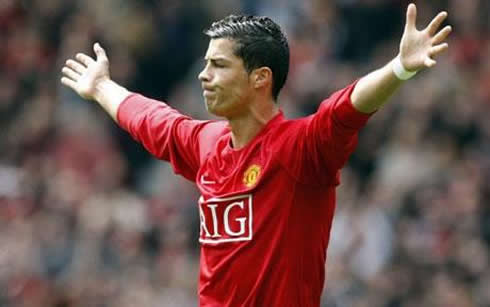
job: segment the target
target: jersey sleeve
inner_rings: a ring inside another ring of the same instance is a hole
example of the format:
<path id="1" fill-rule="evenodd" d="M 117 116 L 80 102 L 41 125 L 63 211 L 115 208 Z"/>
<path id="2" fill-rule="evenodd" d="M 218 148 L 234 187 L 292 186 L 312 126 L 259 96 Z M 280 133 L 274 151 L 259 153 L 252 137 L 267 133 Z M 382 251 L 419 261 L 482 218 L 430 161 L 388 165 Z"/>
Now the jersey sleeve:
<path id="1" fill-rule="evenodd" d="M 350 97 L 357 81 L 345 88 L 334 93 L 328 98 L 322 101 L 316 113 L 312 115 L 295 121 L 288 130 L 286 141 L 283 145 L 283 152 L 280 156 L 284 167 L 288 169 L 295 179 L 306 184 L 331 185 L 338 185 L 340 181 L 340 171 L 357 145 L 358 132 L 368 121 L 370 114 L 361 113 L 353 107 Z"/>
<path id="2" fill-rule="evenodd" d="M 132 94 L 121 103 L 118 109 L 117 116 L 118 125 L 125 130 L 149 152 L 156 158 L 170 162 L 175 173 L 181 175 L 187 179 L 194 181 L 200 165 L 213 142 L 216 138 L 220 128 L 215 122 L 195 120 L 180 113 L 163 102 L 147 98 L 138 94 Z"/>

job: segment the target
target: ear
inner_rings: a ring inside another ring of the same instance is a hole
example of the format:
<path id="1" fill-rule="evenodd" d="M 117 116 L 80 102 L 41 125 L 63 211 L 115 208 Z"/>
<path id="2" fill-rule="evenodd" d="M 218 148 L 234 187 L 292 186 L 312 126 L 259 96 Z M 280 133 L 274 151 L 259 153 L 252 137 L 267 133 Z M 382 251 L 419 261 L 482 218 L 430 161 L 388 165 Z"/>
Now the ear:
<path id="1" fill-rule="evenodd" d="M 263 66 L 265 67 L 261 67 L 254 70 L 252 76 L 252 81 L 255 89 L 268 86 L 272 83 L 273 79 L 273 75 L 272 73 L 271 68 Z"/>

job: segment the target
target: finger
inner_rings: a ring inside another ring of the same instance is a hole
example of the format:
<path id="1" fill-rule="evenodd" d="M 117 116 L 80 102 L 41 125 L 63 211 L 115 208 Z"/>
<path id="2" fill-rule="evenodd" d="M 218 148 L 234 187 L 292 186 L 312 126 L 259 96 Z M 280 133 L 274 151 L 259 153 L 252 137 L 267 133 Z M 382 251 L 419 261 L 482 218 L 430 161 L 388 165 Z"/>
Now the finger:
<path id="1" fill-rule="evenodd" d="M 448 49 L 448 45 L 447 43 L 443 43 L 432 47 L 429 52 L 431 57 L 435 57 L 437 56 Z"/>
<path id="2" fill-rule="evenodd" d="M 429 57 L 427 57 L 424 61 L 424 65 L 429 68 L 430 68 L 436 65 L 437 62 L 433 59 Z"/>
<path id="3" fill-rule="evenodd" d="M 95 63 L 94 59 L 82 53 L 78 53 L 76 56 L 77 61 L 78 60 L 86 66 L 90 66 L 88 65 Z"/>
<path id="4" fill-rule="evenodd" d="M 71 88 L 72 89 L 76 91 L 76 82 L 66 77 L 62 77 L 61 79 L 61 83 L 66 86 Z"/>
<path id="5" fill-rule="evenodd" d="M 407 9 L 406 16 L 406 29 L 415 29 L 416 27 L 416 17 L 417 13 L 416 6 L 414 3 L 410 3 Z"/>
<path id="6" fill-rule="evenodd" d="M 80 78 L 80 74 L 77 73 L 70 68 L 66 67 L 63 67 L 62 72 L 65 76 L 75 81 L 76 81 Z"/>
<path id="7" fill-rule="evenodd" d="M 93 48 L 95 53 L 97 57 L 97 61 L 101 61 L 108 60 L 105 50 L 101 47 L 99 43 L 95 43 Z"/>
<path id="8" fill-rule="evenodd" d="M 86 67 L 79 63 L 71 59 L 66 61 L 66 66 L 70 68 L 74 71 L 80 74 L 82 74 L 86 71 Z"/>
<path id="9" fill-rule="evenodd" d="M 435 34 L 442 23 L 446 18 L 447 16 L 447 12 L 443 11 L 444 12 L 440 12 L 430 23 L 427 27 L 426 29 L 431 36 Z"/>
<path id="10" fill-rule="evenodd" d="M 446 26 L 433 37 L 432 42 L 434 44 L 439 44 L 445 40 L 451 32 L 452 31 L 452 27 L 450 26 Z"/>

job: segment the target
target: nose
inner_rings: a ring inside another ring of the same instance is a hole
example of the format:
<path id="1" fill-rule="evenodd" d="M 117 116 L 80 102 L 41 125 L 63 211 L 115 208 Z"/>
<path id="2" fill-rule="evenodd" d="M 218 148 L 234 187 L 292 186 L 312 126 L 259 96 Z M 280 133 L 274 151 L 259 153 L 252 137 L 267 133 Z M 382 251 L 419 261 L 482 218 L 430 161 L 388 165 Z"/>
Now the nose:
<path id="1" fill-rule="evenodd" d="M 201 82 L 209 82 L 211 79 L 207 66 L 207 65 L 206 66 L 203 70 L 199 73 L 198 78 Z"/>

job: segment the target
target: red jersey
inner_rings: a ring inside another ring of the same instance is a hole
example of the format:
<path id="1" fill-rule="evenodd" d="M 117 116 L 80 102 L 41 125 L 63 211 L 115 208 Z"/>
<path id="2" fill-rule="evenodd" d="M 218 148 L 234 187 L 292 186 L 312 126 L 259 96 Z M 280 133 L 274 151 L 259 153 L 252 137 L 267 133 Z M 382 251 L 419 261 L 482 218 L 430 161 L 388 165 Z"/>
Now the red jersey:
<path id="1" fill-rule="evenodd" d="M 370 116 L 359 112 L 351 105 L 350 96 L 355 83 L 324 100 L 314 115 L 289 121 L 280 112 L 243 148 L 233 149 L 230 129 L 226 121 L 198 121 L 183 115 L 163 103 L 135 94 L 131 95 L 120 105 L 117 118 L 120 125 L 156 157 L 170 162 L 175 172 L 196 183 L 201 193 L 198 203 L 201 223 L 199 241 L 201 245 L 199 289 L 200 306 L 319 306 L 325 277 L 326 252 L 335 205 L 335 188 L 339 183 L 339 171 L 356 145 L 358 132 Z"/>

